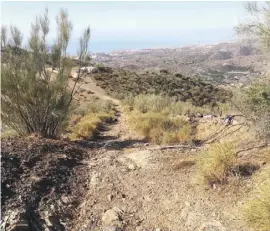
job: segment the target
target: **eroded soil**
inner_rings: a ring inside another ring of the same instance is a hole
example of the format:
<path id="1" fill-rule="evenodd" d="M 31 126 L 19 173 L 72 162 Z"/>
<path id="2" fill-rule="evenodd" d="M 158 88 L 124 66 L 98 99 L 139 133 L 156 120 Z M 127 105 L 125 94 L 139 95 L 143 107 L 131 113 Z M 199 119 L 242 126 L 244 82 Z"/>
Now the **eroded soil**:
<path id="1" fill-rule="evenodd" d="M 73 230 L 114 231 L 118 230 L 135 231 L 167 230 L 176 231 L 248 231 L 240 219 L 238 208 L 242 203 L 243 197 L 252 187 L 248 178 L 241 179 L 241 185 L 238 181 L 236 188 L 218 186 L 214 188 L 205 187 L 197 182 L 196 160 L 198 153 L 198 149 L 160 150 L 144 141 L 130 130 L 127 124 L 125 115 L 118 101 L 114 100 L 118 120 L 112 123 L 103 124 L 99 129 L 99 135 L 93 140 L 87 140 L 74 143 L 65 141 L 44 139 L 34 136 L 23 139 L 2 140 L 2 213 L 4 230 L 50 230 Z M 96 97 L 110 99 L 97 85 L 86 84 L 81 87 L 93 92 Z"/>

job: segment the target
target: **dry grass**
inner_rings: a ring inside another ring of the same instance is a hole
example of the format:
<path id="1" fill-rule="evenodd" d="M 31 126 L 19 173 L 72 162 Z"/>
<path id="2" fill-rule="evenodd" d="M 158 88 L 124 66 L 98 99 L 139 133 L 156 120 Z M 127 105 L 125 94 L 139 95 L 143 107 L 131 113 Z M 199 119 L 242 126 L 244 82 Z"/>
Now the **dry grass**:
<path id="1" fill-rule="evenodd" d="M 139 95 L 135 97 L 129 96 L 123 101 L 123 105 L 126 110 L 128 114 L 128 121 L 131 127 L 141 135 L 142 135 L 148 140 L 155 143 L 160 144 L 165 144 L 188 143 L 193 139 L 194 127 L 192 124 L 187 121 L 185 114 L 198 112 L 202 113 L 211 110 L 207 108 L 196 107 L 190 103 L 184 102 L 177 102 L 173 101 L 170 97 L 159 95 Z"/>
<path id="2" fill-rule="evenodd" d="M 74 109 L 72 113 L 76 115 L 79 115 L 84 116 L 88 114 L 89 113 L 101 113 L 99 112 L 108 113 L 112 113 L 114 107 L 112 103 L 110 101 L 98 99 L 88 103 L 84 103 Z"/>
<path id="3" fill-rule="evenodd" d="M 5 129 L 5 130 L 1 132 L 1 138 L 6 138 L 18 136 L 20 135 L 13 129 L 9 128 L 10 129 Z"/>
<path id="4" fill-rule="evenodd" d="M 270 168 L 269 166 L 263 170 L 258 174 L 255 177 L 256 182 L 260 184 L 259 185 L 257 192 L 255 192 L 252 198 L 245 204 L 243 208 L 243 212 L 244 218 L 248 225 L 256 230 L 265 231 L 269 231 L 270 229 Z"/>
<path id="5" fill-rule="evenodd" d="M 176 102 L 171 98 L 165 95 L 157 95 L 149 94 L 147 95 L 138 95 L 134 97 L 132 96 L 127 96 L 122 102 L 127 111 L 136 110 L 142 113 L 145 113 L 150 111 L 153 112 L 162 112 L 167 114 L 176 115 L 183 115 L 195 113 L 208 114 L 212 111 L 212 109 L 206 106 L 202 107 L 198 107 L 193 105 L 189 102 L 184 102 L 180 101 Z"/>
<path id="6" fill-rule="evenodd" d="M 196 128 L 196 136 L 195 134 L 196 139 L 201 140 L 205 140 L 205 141 L 213 143 L 213 141 L 230 142 L 234 143 L 241 148 L 241 146 L 245 147 L 250 143 L 252 143 L 256 141 L 255 139 L 256 135 L 254 131 L 250 130 L 250 128 L 249 127 L 242 124 L 230 126 L 227 126 L 220 122 L 210 121 L 208 121 L 203 123 L 199 123 Z"/>
<path id="7" fill-rule="evenodd" d="M 73 141 L 83 139 L 91 138 L 95 136 L 97 132 L 98 126 L 103 122 L 107 121 L 107 120 L 115 117 L 114 107 L 112 102 L 103 100 L 97 99 L 89 103 L 84 103 L 74 109 L 72 112 L 73 113 L 70 119 L 69 124 L 68 131 L 70 131 L 68 138 Z"/>
<path id="8" fill-rule="evenodd" d="M 137 111 L 134 111 L 129 114 L 128 120 L 131 126 L 136 131 L 146 139 L 152 142 L 159 144 L 167 144 L 184 143 L 189 142 L 192 138 L 192 130 L 190 125 L 185 121 L 181 118 L 168 118 L 167 115 L 161 114 L 163 113 L 153 112 L 141 113 Z"/>
<path id="9" fill-rule="evenodd" d="M 94 137 L 97 131 L 98 126 L 104 121 L 109 118 L 111 118 L 111 116 L 110 114 L 102 113 L 90 113 L 80 119 L 75 125 L 70 128 L 71 132 L 68 136 L 68 138 L 72 141 L 83 139 L 90 138 Z"/>
<path id="10" fill-rule="evenodd" d="M 270 149 L 269 147 L 264 149 L 263 149 L 258 152 L 258 156 L 260 159 L 261 160 L 269 164 L 270 164 Z"/>
<path id="11" fill-rule="evenodd" d="M 236 153 L 234 145 L 231 143 L 215 143 L 201 153 L 197 163 L 198 167 L 198 177 L 204 181 L 206 183 L 212 185 L 216 183 L 222 183 L 226 181 L 229 172 L 236 160 Z"/>
<path id="12" fill-rule="evenodd" d="M 211 137 L 212 135 L 225 128 L 225 125 L 223 125 L 219 123 L 213 123 L 213 121 L 208 121 L 210 122 L 200 123 L 198 125 L 196 131 L 196 139 L 201 140 L 205 140 Z"/>

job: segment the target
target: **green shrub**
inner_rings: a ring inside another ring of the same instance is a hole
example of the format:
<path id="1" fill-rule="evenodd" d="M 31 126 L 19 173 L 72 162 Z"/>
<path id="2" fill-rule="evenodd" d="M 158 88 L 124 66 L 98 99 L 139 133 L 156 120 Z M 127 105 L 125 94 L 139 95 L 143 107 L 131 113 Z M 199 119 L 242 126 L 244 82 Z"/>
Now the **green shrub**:
<path id="1" fill-rule="evenodd" d="M 236 152 L 234 147 L 231 143 L 227 143 L 223 144 L 218 143 L 212 145 L 207 149 L 201 153 L 198 162 L 199 177 L 202 177 L 204 181 L 205 182 L 211 185 L 215 183 L 222 183 L 226 181 L 228 174 L 230 170 L 234 164 L 236 159 Z"/>
<path id="2" fill-rule="evenodd" d="M 166 77 L 164 77 L 164 73 L 157 73 L 153 72 L 143 73 L 138 73 L 119 69 L 115 69 L 110 73 L 97 73 L 92 75 L 100 85 L 100 86 L 106 90 L 108 94 L 117 93 L 119 99 L 124 99 L 126 96 L 131 95 L 135 96 L 141 94 L 145 94 L 166 95 L 174 98 L 178 101 L 189 101 L 196 106 L 201 106 L 205 105 L 216 106 L 219 101 L 222 102 L 231 97 L 231 94 L 227 91 L 223 89 L 215 87 L 213 85 L 204 83 L 201 79 L 196 80 L 192 78 L 185 77 L 180 74 L 176 76 L 171 73 L 166 73 Z"/>
<path id="3" fill-rule="evenodd" d="M 1 114 L 4 123 L 15 130 L 21 135 L 37 132 L 46 137 L 55 137 L 60 133 L 63 122 L 66 120 L 76 85 L 81 76 L 80 73 L 72 87 L 69 86 L 68 77 L 72 66 L 71 61 L 66 54 L 67 48 L 71 33 L 72 25 L 68 18 L 68 15 L 66 11 L 61 10 L 57 22 L 58 29 L 57 33 L 56 42 L 53 46 L 51 54 L 49 54 L 47 38 L 49 31 L 49 25 L 48 12 L 46 11 L 43 17 L 37 18 L 36 22 L 32 24 L 26 51 L 22 49 L 22 35 L 17 27 L 11 27 L 11 42 L 4 49 L 5 57 L 1 65 L 1 94 Z M 87 53 L 90 36 L 90 29 L 88 26 L 80 40 L 80 44 L 79 55 L 81 59 L 84 59 Z M 49 70 L 46 63 L 55 62 L 52 67 L 58 67 L 58 73 L 56 74 Z"/>
<path id="4" fill-rule="evenodd" d="M 266 138 L 266 139 L 270 139 L 270 88 L 269 84 L 255 84 L 253 85 L 252 85 L 246 90 L 245 95 L 246 93 L 245 103 L 248 109 L 249 109 L 248 113 L 252 116 L 252 120 L 254 121 L 254 124 L 260 136 Z"/>

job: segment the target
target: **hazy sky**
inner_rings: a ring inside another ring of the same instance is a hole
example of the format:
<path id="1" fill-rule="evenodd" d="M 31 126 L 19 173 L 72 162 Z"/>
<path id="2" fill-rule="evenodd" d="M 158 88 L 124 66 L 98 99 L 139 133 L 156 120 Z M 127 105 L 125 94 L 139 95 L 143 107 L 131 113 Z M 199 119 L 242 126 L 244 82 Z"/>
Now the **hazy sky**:
<path id="1" fill-rule="evenodd" d="M 67 9 L 74 26 L 71 44 L 69 50 L 73 54 L 76 50 L 76 46 L 79 36 L 84 28 L 89 24 L 92 30 L 91 43 L 91 51 L 108 51 L 122 49 L 161 47 L 175 47 L 188 44 L 203 43 L 210 43 L 233 39 L 233 27 L 245 18 L 244 2 L 140 2 L 77 2 L 2 2 L 2 11 L 1 18 L 2 24 L 12 24 L 16 25 L 25 33 L 25 41 L 30 27 L 30 23 L 35 20 L 35 16 L 43 13 L 46 6 L 48 7 L 51 24 L 51 32 L 49 36 L 52 39 L 56 28 L 55 17 L 61 8 Z"/>

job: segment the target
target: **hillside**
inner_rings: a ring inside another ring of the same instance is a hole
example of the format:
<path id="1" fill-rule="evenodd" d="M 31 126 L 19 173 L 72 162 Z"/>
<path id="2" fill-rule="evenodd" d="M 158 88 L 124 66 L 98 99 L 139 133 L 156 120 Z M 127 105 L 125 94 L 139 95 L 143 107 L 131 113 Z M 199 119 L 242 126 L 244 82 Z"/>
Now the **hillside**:
<path id="1" fill-rule="evenodd" d="M 110 70 L 93 74 L 92 77 L 96 80 L 98 85 L 106 90 L 107 93 L 116 97 L 122 99 L 130 95 L 147 94 L 160 94 L 167 95 L 174 98 L 177 101 L 188 101 L 197 106 L 209 105 L 210 106 L 216 106 L 218 102 L 225 102 L 230 96 L 230 92 L 217 87 L 210 83 L 205 82 L 199 78 L 185 77 L 180 73 L 173 74 L 165 69 L 163 69 L 157 72 L 137 72 L 119 69 L 112 69 Z"/>
<path id="2" fill-rule="evenodd" d="M 180 73 L 186 76 L 196 76 L 215 83 L 228 84 L 240 84 L 240 85 L 249 83 L 251 79 L 258 77 L 261 73 L 266 71 L 268 66 L 266 60 L 267 54 L 262 53 L 258 48 L 257 44 L 253 42 L 241 42 L 237 42 L 223 43 L 211 45 L 191 46 L 176 48 L 150 49 L 120 51 L 116 51 L 111 53 L 95 53 L 93 60 L 99 63 L 103 63 L 108 66 L 124 68 L 124 69 L 136 71 L 148 71 L 166 69 L 174 73 Z"/>
<path id="3" fill-rule="evenodd" d="M 209 146 L 206 141 L 204 145 L 188 145 L 162 146 L 146 140 L 133 129 L 129 115 L 119 100 L 109 97 L 95 82 L 91 77 L 87 76 L 82 85 L 74 103 L 86 108 L 83 112 L 87 117 L 87 110 L 94 106 L 93 111 L 103 109 L 103 101 L 91 102 L 97 98 L 113 101 L 116 120 L 100 123 L 95 132 L 95 136 L 89 136 L 83 139 L 75 141 L 64 141 L 45 139 L 35 136 L 24 138 L 2 139 L 2 167 L 3 171 L 2 184 L 3 193 L 2 206 L 4 221 L 1 225 L 7 230 L 15 230 L 26 227 L 30 230 L 41 230 L 45 227 L 49 230 L 108 230 L 131 231 L 136 230 L 189 231 L 198 230 L 221 231 L 225 230 L 240 231 L 252 231 L 240 218 L 239 212 L 240 206 L 252 192 L 253 184 L 253 175 L 269 167 L 268 149 L 265 149 L 265 155 L 254 155 L 253 143 L 259 144 L 249 132 L 251 132 L 242 123 L 229 126 L 224 125 L 221 118 L 217 117 L 212 119 L 202 117 L 188 123 L 198 125 L 196 132 L 198 137 L 208 137 L 210 142 L 222 135 L 222 142 L 234 141 L 237 146 L 237 150 L 250 149 L 237 158 L 226 182 L 207 185 L 200 183 L 198 176 L 200 156 Z M 166 126 L 170 126 L 170 117 L 167 117 Z M 141 118 L 140 113 L 136 111 L 136 118 Z M 75 124 L 79 124 L 83 121 L 79 119 Z M 155 122 L 154 127 L 159 126 Z"/>
<path id="4" fill-rule="evenodd" d="M 66 9 L 61 9 L 56 17 L 55 35 L 50 32 L 49 12 L 47 8 L 31 25 L 30 34 L 25 34 L 16 26 L 2 26 L 1 31 L 1 176 L 1 230 L 8 231 L 213 231 L 270 231 L 270 82 L 269 73 L 270 30 L 268 26 L 270 7 L 261 9 L 267 22 L 248 25 L 240 25 L 237 30 L 255 28 L 260 43 L 269 49 L 263 52 L 257 43 L 249 41 L 229 42 L 212 45 L 121 51 L 89 55 L 97 39 L 101 46 L 113 45 L 114 38 L 106 35 L 101 19 L 109 18 L 111 22 L 104 21 L 119 44 L 133 46 L 124 43 L 128 30 L 144 37 L 149 33 L 138 33 L 141 27 L 150 28 L 151 38 L 163 39 L 155 34 L 155 29 L 163 29 L 162 36 L 169 36 L 169 31 L 176 35 L 182 31 L 179 21 L 191 29 L 203 26 L 201 9 L 191 19 L 194 25 L 190 27 L 190 10 L 186 11 L 186 20 L 176 20 L 184 7 L 179 7 L 179 13 L 172 4 L 167 18 L 164 11 L 171 4 L 160 5 L 156 3 L 148 9 L 153 13 L 158 12 L 157 17 L 162 23 L 154 19 L 144 7 L 137 8 L 135 2 L 123 8 L 120 2 L 114 9 L 111 4 L 94 2 L 93 9 L 85 3 L 72 2 L 64 5 L 72 9 L 72 18 Z M 218 5 L 223 19 L 218 21 L 219 12 L 212 9 L 213 3 L 207 3 L 207 26 L 212 27 L 209 13 L 214 13 L 212 21 L 219 22 L 229 18 L 222 5 Z M 75 38 L 77 42 L 77 58 L 68 54 Z M 40 8 L 22 3 L 27 12 Z M 70 19 L 75 17 L 77 11 L 79 23 L 75 27 Z M 255 3 L 250 3 L 249 10 L 259 12 Z M 89 16 L 97 16 L 93 28 Z M 214 34 L 200 34 L 194 40 L 207 36 Z M 119 31 L 121 27 L 126 28 L 124 37 Z M 18 16 L 15 10 L 12 19 Z M 193 10 L 201 4 L 195 3 Z M 76 35 L 72 39 L 73 29 Z M 57 8 L 61 5 L 52 3 Z"/>

